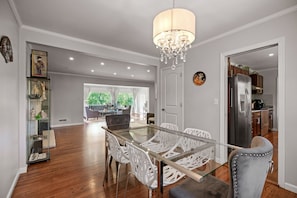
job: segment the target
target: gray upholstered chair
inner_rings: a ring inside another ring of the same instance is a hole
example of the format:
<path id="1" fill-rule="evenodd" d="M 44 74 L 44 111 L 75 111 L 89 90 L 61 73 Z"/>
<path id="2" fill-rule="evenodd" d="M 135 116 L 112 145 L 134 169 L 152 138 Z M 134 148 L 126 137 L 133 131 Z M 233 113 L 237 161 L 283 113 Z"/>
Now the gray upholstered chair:
<path id="1" fill-rule="evenodd" d="M 90 109 L 89 107 L 85 107 L 86 115 L 86 119 L 88 120 L 90 118 L 94 118 L 98 119 L 99 115 L 99 112 L 95 110 Z"/>
<path id="2" fill-rule="evenodd" d="M 118 114 L 116 115 L 108 115 L 105 117 L 107 126 L 107 128 L 113 130 L 128 129 L 130 126 L 130 114 Z"/>
<path id="3" fill-rule="evenodd" d="M 272 170 L 273 160 L 272 162 L 273 146 L 265 137 L 257 136 L 252 139 L 251 148 L 247 148 L 235 150 L 230 153 L 229 158 L 230 184 L 225 183 L 213 176 L 209 175 L 203 181 L 199 182 L 189 179 L 188 179 L 180 185 L 169 190 L 169 198 L 187 198 L 204 197 L 202 198 L 211 197 L 211 198 L 218 197 L 226 197 L 231 198 L 235 197 L 242 198 L 260 198 L 262 193 L 268 171 Z"/>
<path id="4" fill-rule="evenodd" d="M 122 110 L 122 113 L 125 114 L 130 114 L 131 112 L 131 106 L 126 107 L 128 108 Z"/>

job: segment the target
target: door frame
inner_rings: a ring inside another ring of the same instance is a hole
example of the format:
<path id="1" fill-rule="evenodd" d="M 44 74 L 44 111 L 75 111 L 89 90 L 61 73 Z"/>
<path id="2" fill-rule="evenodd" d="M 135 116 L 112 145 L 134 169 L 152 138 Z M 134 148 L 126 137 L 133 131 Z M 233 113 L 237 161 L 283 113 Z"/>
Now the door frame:
<path id="1" fill-rule="evenodd" d="M 276 39 L 256 44 L 233 50 L 221 53 L 220 58 L 220 142 L 227 144 L 228 124 L 227 115 L 228 117 L 227 104 L 227 86 L 228 64 L 227 57 L 231 55 L 264 47 L 274 45 L 278 45 L 278 71 L 277 94 L 277 104 L 278 120 L 277 118 L 278 126 L 278 183 L 280 187 L 285 188 L 285 183 L 284 179 L 285 171 L 285 112 L 285 37 L 281 37 Z M 227 149 L 220 149 L 220 154 L 226 161 L 227 155 Z"/>
<path id="2" fill-rule="evenodd" d="M 157 124 L 160 124 L 162 119 L 162 115 L 161 117 L 162 111 L 161 112 L 162 106 L 162 100 L 164 96 L 163 97 L 162 93 L 166 93 L 162 91 L 162 87 L 163 71 L 171 68 L 171 66 L 167 66 L 165 67 L 161 67 L 159 71 L 160 73 L 158 80 L 159 81 L 158 85 L 159 89 L 158 93 L 160 97 L 159 96 L 158 105 L 158 110 L 157 110 L 159 117 L 158 115 L 158 119 Z M 182 82 L 181 89 L 182 87 L 181 94 L 181 104 L 182 102 L 181 111 L 181 122 L 182 128 L 180 129 L 179 127 L 179 129 L 181 132 L 184 128 L 184 63 L 179 63 L 181 64 L 176 65 L 176 67 L 181 67 L 181 84 Z"/>

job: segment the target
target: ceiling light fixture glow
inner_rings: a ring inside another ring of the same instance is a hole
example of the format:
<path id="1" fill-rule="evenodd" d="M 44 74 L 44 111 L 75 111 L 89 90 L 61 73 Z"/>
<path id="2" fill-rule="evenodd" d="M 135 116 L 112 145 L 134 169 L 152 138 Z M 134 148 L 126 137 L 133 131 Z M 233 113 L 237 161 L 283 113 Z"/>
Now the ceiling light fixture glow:
<path id="1" fill-rule="evenodd" d="M 115 73 L 114 71 L 113 75 L 117 75 L 116 71 Z"/>
<path id="2" fill-rule="evenodd" d="M 94 71 L 92 68 L 91 72 L 93 73 Z"/>
<path id="3" fill-rule="evenodd" d="M 132 68 L 129 66 L 126 68 L 129 70 Z"/>
<path id="4" fill-rule="evenodd" d="M 269 55 L 270 57 L 274 56 L 274 53 L 270 53 Z"/>
<path id="5" fill-rule="evenodd" d="M 179 8 L 175 8 L 175 0 L 173 0 L 173 8 L 164 11 L 159 13 L 154 19 L 153 24 L 153 41 L 156 46 L 160 51 L 160 61 L 167 64 L 168 60 L 173 59 L 172 64 L 172 69 L 174 69 L 178 63 L 178 59 L 183 60 L 181 61 L 186 62 L 186 53 L 195 39 L 195 15 L 191 11 L 184 9 Z"/>
<path id="6" fill-rule="evenodd" d="M 69 60 L 73 61 L 75 59 L 73 57 L 69 57 Z"/>
<path id="7" fill-rule="evenodd" d="M 103 66 L 106 64 L 103 62 L 101 62 L 100 65 Z"/>
<path id="8" fill-rule="evenodd" d="M 150 71 L 148 68 L 147 72 L 149 73 Z"/>
<path id="9" fill-rule="evenodd" d="M 134 74 L 131 74 L 131 77 L 134 77 Z"/>

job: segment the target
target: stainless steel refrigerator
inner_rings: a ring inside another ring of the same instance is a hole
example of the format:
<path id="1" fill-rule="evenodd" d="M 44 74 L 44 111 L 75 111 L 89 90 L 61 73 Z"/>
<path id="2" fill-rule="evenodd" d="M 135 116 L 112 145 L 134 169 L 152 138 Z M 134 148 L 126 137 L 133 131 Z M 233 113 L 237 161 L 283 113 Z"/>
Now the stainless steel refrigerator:
<path id="1" fill-rule="evenodd" d="M 248 75 L 237 74 L 234 76 L 228 78 L 229 90 L 229 102 L 228 125 L 228 143 L 234 145 L 245 147 L 250 147 L 252 136 L 252 132 L 251 109 L 251 79 Z"/>

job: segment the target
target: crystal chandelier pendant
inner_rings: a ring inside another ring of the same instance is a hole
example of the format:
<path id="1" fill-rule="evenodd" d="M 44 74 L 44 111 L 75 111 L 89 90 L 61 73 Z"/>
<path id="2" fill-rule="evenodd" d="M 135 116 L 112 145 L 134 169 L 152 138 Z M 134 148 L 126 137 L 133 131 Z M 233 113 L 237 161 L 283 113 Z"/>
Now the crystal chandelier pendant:
<path id="1" fill-rule="evenodd" d="M 172 64 L 171 69 L 174 70 L 176 69 L 176 65 Z"/>
<path id="2" fill-rule="evenodd" d="M 185 9 L 175 8 L 172 9 L 166 10 L 160 13 L 154 18 L 153 25 L 153 41 L 156 46 L 160 51 L 160 61 L 167 64 L 169 60 L 173 59 L 171 68 L 175 69 L 179 59 L 183 62 L 186 62 L 186 57 L 187 51 L 191 46 L 191 45 L 195 39 L 195 15 L 190 11 Z"/>

